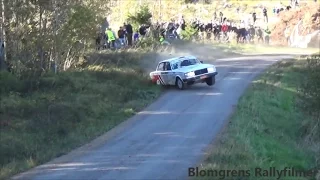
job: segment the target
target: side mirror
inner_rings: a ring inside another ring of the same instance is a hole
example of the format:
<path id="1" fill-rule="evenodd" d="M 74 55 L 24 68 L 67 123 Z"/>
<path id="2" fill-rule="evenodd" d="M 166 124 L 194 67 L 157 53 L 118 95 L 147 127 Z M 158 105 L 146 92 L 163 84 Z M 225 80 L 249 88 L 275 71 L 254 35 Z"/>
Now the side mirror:
<path id="1" fill-rule="evenodd" d="M 203 61 L 201 61 L 199 62 L 203 63 Z"/>

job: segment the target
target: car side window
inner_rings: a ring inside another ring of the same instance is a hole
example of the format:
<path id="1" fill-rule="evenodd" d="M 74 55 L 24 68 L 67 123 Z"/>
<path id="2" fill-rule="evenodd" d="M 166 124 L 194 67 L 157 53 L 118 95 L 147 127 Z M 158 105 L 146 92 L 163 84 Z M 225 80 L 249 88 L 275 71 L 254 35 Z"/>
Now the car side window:
<path id="1" fill-rule="evenodd" d="M 165 69 L 166 71 L 170 71 L 171 70 L 171 66 L 169 62 L 166 63 L 166 68 Z"/>
<path id="2" fill-rule="evenodd" d="M 158 66 L 157 71 L 164 71 L 165 65 L 164 67 L 165 63 L 160 63 Z"/>
<path id="3" fill-rule="evenodd" d="M 179 63 L 174 63 L 172 66 L 172 70 L 180 68 L 179 67 Z"/>

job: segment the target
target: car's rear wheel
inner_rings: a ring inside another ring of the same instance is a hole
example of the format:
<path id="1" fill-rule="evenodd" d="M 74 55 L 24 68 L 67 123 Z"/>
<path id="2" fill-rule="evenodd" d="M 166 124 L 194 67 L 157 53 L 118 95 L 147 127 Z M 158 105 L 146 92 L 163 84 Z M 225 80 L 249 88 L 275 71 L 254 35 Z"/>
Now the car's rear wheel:
<path id="1" fill-rule="evenodd" d="M 162 85 L 159 79 L 157 79 L 156 84 L 158 85 Z"/>
<path id="2" fill-rule="evenodd" d="M 211 86 L 215 84 L 215 76 L 207 78 L 206 79 L 206 84 L 209 86 Z"/>
<path id="3" fill-rule="evenodd" d="M 185 88 L 185 84 L 181 79 L 177 77 L 176 80 L 176 85 L 178 89 L 183 90 Z"/>

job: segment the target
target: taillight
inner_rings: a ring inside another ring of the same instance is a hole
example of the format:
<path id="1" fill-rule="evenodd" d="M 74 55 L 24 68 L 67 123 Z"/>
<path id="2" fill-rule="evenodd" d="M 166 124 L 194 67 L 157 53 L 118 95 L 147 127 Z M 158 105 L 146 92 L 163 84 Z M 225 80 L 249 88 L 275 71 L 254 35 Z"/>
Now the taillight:
<path id="1" fill-rule="evenodd" d="M 158 79 L 158 75 L 151 75 L 152 82 L 155 83 L 156 83 Z"/>

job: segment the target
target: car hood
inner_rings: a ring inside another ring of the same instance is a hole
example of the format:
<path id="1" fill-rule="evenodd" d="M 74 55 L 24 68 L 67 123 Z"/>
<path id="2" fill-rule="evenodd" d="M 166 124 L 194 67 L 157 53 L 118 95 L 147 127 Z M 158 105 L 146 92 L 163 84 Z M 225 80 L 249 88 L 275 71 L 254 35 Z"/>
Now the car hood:
<path id="1" fill-rule="evenodd" d="M 215 67 L 214 65 L 210 64 L 197 64 L 195 65 L 187 66 L 176 70 L 179 70 L 177 71 L 189 72 L 198 70 L 210 67 Z"/>

